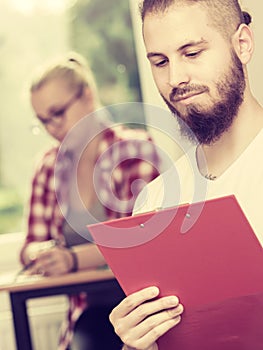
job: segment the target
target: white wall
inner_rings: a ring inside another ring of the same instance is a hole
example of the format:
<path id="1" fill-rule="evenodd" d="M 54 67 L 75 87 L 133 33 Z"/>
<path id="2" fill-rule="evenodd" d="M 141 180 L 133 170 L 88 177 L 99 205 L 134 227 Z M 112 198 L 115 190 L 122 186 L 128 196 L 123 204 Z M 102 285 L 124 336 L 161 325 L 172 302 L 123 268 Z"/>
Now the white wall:
<path id="1" fill-rule="evenodd" d="M 263 25 L 262 16 L 263 6 L 263 2 L 259 0 L 242 0 L 243 8 L 249 11 L 253 18 L 252 27 L 254 32 L 255 38 L 255 49 L 254 56 L 251 62 L 248 67 L 250 78 L 251 83 L 251 87 L 255 95 L 261 104 L 263 104 L 262 81 L 263 71 L 262 73 L 263 50 L 263 44 L 262 40 L 263 34 Z"/>

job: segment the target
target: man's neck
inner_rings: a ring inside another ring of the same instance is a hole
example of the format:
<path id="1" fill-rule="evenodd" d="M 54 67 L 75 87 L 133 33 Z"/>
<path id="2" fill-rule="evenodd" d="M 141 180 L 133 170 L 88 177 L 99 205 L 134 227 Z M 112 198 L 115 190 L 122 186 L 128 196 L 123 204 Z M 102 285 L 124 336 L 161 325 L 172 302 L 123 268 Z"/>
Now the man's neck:
<path id="1" fill-rule="evenodd" d="M 201 145 L 202 149 L 199 148 L 197 155 L 197 159 L 200 171 L 204 176 L 209 175 L 214 178 L 219 177 L 244 151 L 254 139 L 263 127 L 263 109 L 255 99 L 251 96 L 241 106 L 238 114 L 229 130 L 223 134 L 219 140 L 210 145 Z M 201 159 L 200 155 L 202 150 L 206 160 L 206 166 L 201 164 L 200 159 Z"/>

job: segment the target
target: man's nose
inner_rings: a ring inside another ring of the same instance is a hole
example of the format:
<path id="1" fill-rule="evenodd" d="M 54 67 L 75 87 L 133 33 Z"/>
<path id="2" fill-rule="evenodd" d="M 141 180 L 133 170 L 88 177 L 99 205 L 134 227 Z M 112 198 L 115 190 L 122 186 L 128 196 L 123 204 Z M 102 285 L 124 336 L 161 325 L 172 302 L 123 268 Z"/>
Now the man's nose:
<path id="1" fill-rule="evenodd" d="M 190 82 L 190 76 L 186 66 L 183 64 L 176 64 L 171 62 L 169 68 L 169 84 L 172 88 L 182 86 L 180 85 L 184 85 Z"/>

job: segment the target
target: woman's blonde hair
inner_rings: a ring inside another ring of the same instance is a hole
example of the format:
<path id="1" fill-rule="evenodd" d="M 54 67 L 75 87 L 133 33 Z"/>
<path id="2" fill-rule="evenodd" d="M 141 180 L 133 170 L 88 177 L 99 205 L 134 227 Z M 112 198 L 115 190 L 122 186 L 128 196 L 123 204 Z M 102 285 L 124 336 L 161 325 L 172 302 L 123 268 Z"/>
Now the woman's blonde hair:
<path id="1" fill-rule="evenodd" d="M 86 87 L 89 87 L 92 93 L 94 101 L 95 106 L 98 107 L 100 106 L 100 102 L 97 90 L 97 88 L 94 76 L 87 62 L 84 57 L 79 54 L 75 52 L 70 52 L 62 57 L 57 58 L 51 62 L 40 67 L 38 69 L 36 73 L 31 82 L 30 89 L 31 93 L 36 91 L 48 82 L 57 79 L 63 80 L 69 89 L 77 92 Z"/>

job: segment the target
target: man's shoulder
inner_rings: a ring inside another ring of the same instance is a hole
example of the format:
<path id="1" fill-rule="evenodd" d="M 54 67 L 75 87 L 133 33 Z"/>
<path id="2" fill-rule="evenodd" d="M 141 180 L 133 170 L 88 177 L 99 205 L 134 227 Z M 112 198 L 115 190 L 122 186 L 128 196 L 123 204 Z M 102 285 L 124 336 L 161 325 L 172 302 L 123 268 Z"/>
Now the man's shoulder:
<path id="1" fill-rule="evenodd" d="M 158 176 L 153 180 L 147 184 L 140 193 L 137 199 L 135 204 L 133 213 L 135 214 L 152 211 L 160 208 L 166 206 L 164 203 L 167 197 L 167 188 L 172 194 L 172 188 L 174 187 L 174 183 L 176 178 L 176 168 L 173 166 Z"/>
<path id="2" fill-rule="evenodd" d="M 169 168 L 145 186 L 139 195 L 136 201 L 134 208 L 134 214 L 145 212 L 176 205 L 180 202 L 180 198 L 183 184 L 185 180 L 193 175 L 193 169 L 197 166 L 191 163 L 196 159 L 192 159 L 195 155 L 195 147 L 179 157 Z"/>

